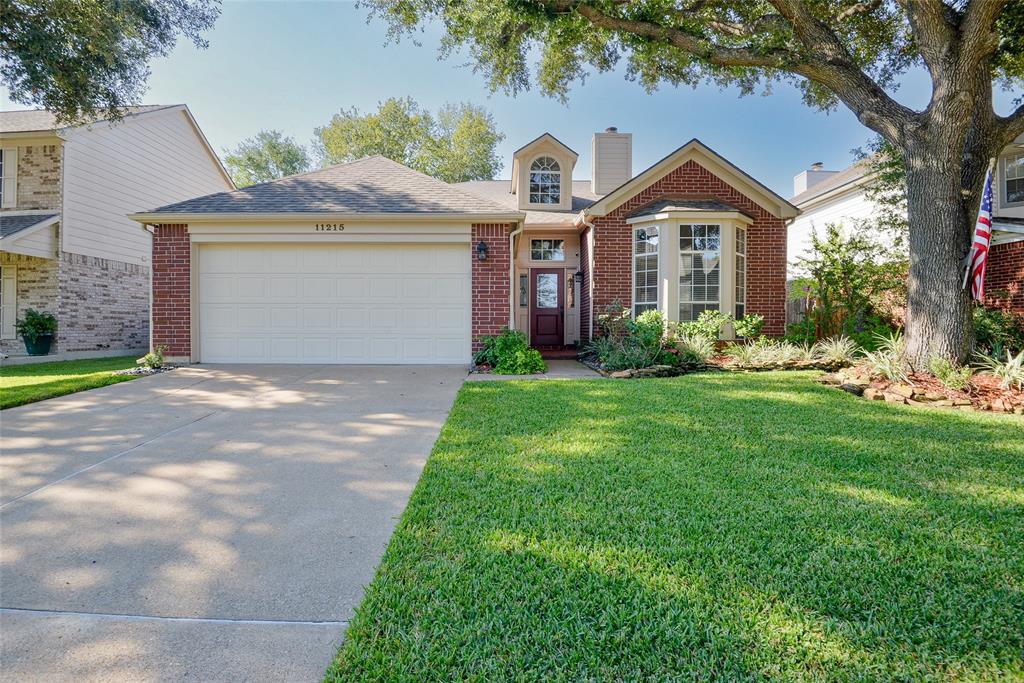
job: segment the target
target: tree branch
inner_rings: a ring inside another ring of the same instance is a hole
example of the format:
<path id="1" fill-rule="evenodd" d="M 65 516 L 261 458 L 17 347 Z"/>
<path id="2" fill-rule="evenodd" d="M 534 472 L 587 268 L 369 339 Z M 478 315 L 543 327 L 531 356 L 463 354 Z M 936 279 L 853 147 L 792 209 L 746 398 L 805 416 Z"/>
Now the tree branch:
<path id="1" fill-rule="evenodd" d="M 837 15 L 836 20 L 840 22 L 844 21 L 854 16 L 861 14 L 868 13 L 875 10 L 881 5 L 881 0 L 866 0 L 851 6 Z"/>
<path id="2" fill-rule="evenodd" d="M 1004 146 L 1024 134 L 1024 104 L 1020 104 L 1008 117 L 996 117 L 998 123 L 1003 129 Z"/>

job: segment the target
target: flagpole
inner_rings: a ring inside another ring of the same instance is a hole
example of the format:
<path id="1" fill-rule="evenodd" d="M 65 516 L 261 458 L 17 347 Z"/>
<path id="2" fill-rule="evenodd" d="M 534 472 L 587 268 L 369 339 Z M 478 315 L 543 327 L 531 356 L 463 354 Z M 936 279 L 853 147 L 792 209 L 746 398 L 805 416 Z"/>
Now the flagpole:
<path id="1" fill-rule="evenodd" d="M 985 186 L 989 182 L 989 178 L 995 169 L 996 157 L 990 157 L 990 161 L 983 182 L 981 195 L 979 201 L 979 207 L 976 213 L 976 219 L 971 234 L 971 244 L 967 253 L 964 258 L 964 276 L 962 285 L 962 289 L 966 289 L 971 271 L 972 257 L 974 250 L 974 240 L 978 224 L 977 217 L 981 211 L 981 206 L 984 201 Z"/>

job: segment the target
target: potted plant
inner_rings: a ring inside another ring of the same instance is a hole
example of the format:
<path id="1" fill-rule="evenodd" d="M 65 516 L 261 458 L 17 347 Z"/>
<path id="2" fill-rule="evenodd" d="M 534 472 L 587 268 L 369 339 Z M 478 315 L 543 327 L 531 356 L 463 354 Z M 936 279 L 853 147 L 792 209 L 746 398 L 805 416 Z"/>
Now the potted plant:
<path id="1" fill-rule="evenodd" d="M 57 319 L 52 313 L 40 312 L 33 309 L 26 309 L 24 318 L 17 320 L 15 327 L 17 332 L 22 338 L 25 344 L 26 350 L 29 355 L 48 355 L 57 327 Z"/>

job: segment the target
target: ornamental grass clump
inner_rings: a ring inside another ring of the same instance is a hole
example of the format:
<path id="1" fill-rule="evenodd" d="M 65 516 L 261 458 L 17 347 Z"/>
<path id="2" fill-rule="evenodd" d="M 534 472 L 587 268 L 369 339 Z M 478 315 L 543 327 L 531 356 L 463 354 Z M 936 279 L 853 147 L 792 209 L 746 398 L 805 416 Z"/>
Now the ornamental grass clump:
<path id="1" fill-rule="evenodd" d="M 891 335 L 876 335 L 877 349 L 873 351 L 865 351 L 863 365 L 874 375 L 893 382 L 909 382 L 909 366 L 905 357 L 905 341 L 898 332 Z"/>
<path id="2" fill-rule="evenodd" d="M 859 347 L 853 340 L 848 337 L 841 335 L 820 340 L 812 346 L 812 358 L 834 364 L 852 364 L 858 355 Z"/>
<path id="3" fill-rule="evenodd" d="M 715 353 L 715 340 L 699 334 L 684 334 L 676 337 L 675 342 L 678 357 L 680 362 L 692 365 L 705 365 Z"/>
<path id="4" fill-rule="evenodd" d="M 992 375 L 1000 381 L 1000 386 L 1005 389 L 1024 389 L 1024 349 L 1015 356 L 1007 351 L 1004 358 L 994 355 L 978 354 L 977 367 L 982 371 Z"/>

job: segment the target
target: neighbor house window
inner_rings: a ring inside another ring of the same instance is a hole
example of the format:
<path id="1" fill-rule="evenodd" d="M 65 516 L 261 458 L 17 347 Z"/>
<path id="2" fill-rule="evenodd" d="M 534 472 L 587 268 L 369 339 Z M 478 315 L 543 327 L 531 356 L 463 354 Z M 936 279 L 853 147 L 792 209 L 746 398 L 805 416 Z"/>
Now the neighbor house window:
<path id="1" fill-rule="evenodd" d="M 634 282 L 633 313 L 634 317 L 647 310 L 658 309 L 658 262 L 659 228 L 654 226 L 634 230 L 634 247 L 633 251 L 634 267 Z"/>
<path id="2" fill-rule="evenodd" d="M 564 240 L 539 239 L 531 240 L 531 259 L 537 261 L 564 261 Z"/>
<path id="3" fill-rule="evenodd" d="M 679 255 L 679 321 L 695 321 L 704 310 L 719 310 L 721 255 L 721 229 L 720 225 L 686 224 L 680 226 Z"/>
<path id="4" fill-rule="evenodd" d="M 746 229 L 736 228 L 735 283 L 735 318 L 738 320 L 743 318 L 745 314 L 746 272 Z"/>
<path id="5" fill-rule="evenodd" d="M 560 192 L 561 178 L 560 167 L 557 161 L 551 157 L 543 156 L 533 161 L 530 168 L 529 187 L 529 203 L 534 204 L 560 204 Z"/>
<path id="6" fill-rule="evenodd" d="M 17 203 L 17 176 L 18 156 L 16 147 L 0 148 L 0 207 L 7 208 L 15 208 Z"/>
<path id="7" fill-rule="evenodd" d="M 16 339 L 15 323 L 17 314 L 17 269 L 13 266 L 1 266 L 0 271 L 0 339 Z"/>
<path id="8" fill-rule="evenodd" d="M 1024 154 L 1018 154 L 1018 155 L 1007 158 L 1005 162 L 1005 198 L 1004 203 L 1013 203 L 1024 202 Z"/>

